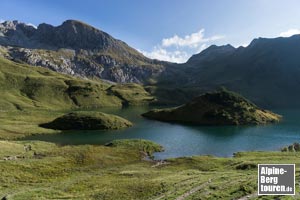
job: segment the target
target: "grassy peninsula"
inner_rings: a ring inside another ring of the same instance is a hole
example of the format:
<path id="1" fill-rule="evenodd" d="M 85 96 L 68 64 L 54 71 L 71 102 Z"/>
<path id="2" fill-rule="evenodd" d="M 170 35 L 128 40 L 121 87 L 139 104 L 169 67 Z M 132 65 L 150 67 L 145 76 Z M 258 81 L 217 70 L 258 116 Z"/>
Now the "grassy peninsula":
<path id="1" fill-rule="evenodd" d="M 172 108 L 162 109 L 155 109 L 143 114 L 144 117 L 161 121 L 180 123 L 187 123 L 199 125 L 241 125 L 262 124 L 278 122 L 281 118 L 281 116 L 266 110 L 261 109 L 251 102 L 238 94 L 224 89 L 214 92 L 206 93 L 202 95 L 197 97 L 190 102 L 181 106 Z"/>

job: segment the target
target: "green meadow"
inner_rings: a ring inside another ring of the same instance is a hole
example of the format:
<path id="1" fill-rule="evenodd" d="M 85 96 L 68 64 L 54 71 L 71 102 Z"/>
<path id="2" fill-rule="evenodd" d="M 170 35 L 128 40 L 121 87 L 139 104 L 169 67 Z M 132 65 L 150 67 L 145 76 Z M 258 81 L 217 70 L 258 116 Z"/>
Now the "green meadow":
<path id="1" fill-rule="evenodd" d="M 296 163 L 296 180 L 299 176 L 300 153 L 294 152 L 249 152 L 237 153 L 233 158 L 221 158 L 210 156 L 198 156 L 168 159 L 162 162 L 145 159 L 145 155 L 150 155 L 155 151 L 162 151 L 161 147 L 154 143 L 143 140 L 132 140 L 116 141 L 107 146 L 80 145 L 76 146 L 58 146 L 52 143 L 27 141 L 18 142 L 1 140 L 0 145 L 1 150 L 0 155 L 1 159 L 0 163 L 1 177 L 0 194 L 10 199 L 212 199 L 238 199 L 249 196 L 253 199 L 259 199 L 256 195 L 257 179 L 257 163 Z M 295 199 L 299 198 L 298 192 L 296 197 L 280 197 L 280 199 Z M 24 145 L 31 145 L 31 151 L 24 151 Z M 275 197 L 269 196 L 260 199 L 273 199 Z M 297 193 L 299 186 L 296 182 Z"/>
<path id="2" fill-rule="evenodd" d="M 99 80 L 84 80 L 56 73 L 46 69 L 12 62 L 4 59 L 0 59 L 0 171 L 0 198 L 13 199 L 109 199 L 114 200 L 135 199 L 139 200 L 148 199 L 212 199 L 273 199 L 273 196 L 263 197 L 256 196 L 257 184 L 257 163 L 296 163 L 296 175 L 299 179 L 300 153 L 296 152 L 248 152 L 236 153 L 232 158 L 227 158 L 208 156 L 199 156 L 176 158 L 172 158 L 162 161 L 153 160 L 153 153 L 164 150 L 161 146 L 150 141 L 144 140 L 118 140 L 110 142 L 107 146 L 101 145 L 74 145 L 61 146 L 51 143 L 36 141 L 20 141 L 16 140 L 26 136 L 36 134 L 57 134 L 61 131 L 39 127 L 39 124 L 47 123 L 75 109 L 85 110 L 113 106 L 118 107 L 153 103 L 157 100 L 140 85 L 132 84 L 117 85 Z M 280 197 L 280 199 L 299 199 L 299 186 L 297 182 L 297 195 L 293 197 Z M 23 146 L 31 146 L 30 150 L 26 151 Z"/>

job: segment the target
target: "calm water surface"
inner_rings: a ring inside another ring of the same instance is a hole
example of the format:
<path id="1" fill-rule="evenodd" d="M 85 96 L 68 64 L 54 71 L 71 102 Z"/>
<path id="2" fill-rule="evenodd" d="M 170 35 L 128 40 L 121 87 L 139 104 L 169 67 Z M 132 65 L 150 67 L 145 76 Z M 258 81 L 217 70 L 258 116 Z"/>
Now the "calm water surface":
<path id="1" fill-rule="evenodd" d="M 145 119 L 139 115 L 149 110 L 149 107 L 131 107 L 133 108 L 117 109 L 109 108 L 105 109 L 101 109 L 101 111 L 118 115 L 126 118 L 133 122 L 134 126 L 127 129 L 111 131 L 75 131 L 54 135 L 37 135 L 28 137 L 25 139 L 48 141 L 60 144 L 104 144 L 112 140 L 117 139 L 140 138 L 154 141 L 164 146 L 165 152 L 155 154 L 155 159 L 196 155 L 204 155 L 208 154 L 218 156 L 231 156 L 235 152 L 242 151 L 265 150 L 278 150 L 282 147 L 290 144 L 294 142 L 300 142 L 300 110 L 277 110 L 276 112 L 284 116 L 282 123 L 277 124 L 258 126 L 191 126 L 166 123 Z"/>

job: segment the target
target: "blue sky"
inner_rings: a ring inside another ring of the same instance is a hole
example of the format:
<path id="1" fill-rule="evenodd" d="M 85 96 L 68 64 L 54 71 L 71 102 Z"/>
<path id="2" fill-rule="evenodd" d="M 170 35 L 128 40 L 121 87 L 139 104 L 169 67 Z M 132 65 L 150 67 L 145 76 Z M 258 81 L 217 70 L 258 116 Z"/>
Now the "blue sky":
<path id="1" fill-rule="evenodd" d="M 184 62 L 193 54 L 198 53 L 205 48 L 212 44 L 222 45 L 230 43 L 234 46 L 247 45 L 253 38 L 260 37 L 269 37 L 288 36 L 292 34 L 300 33 L 300 1 L 296 0 L 205 0 L 85 0 L 81 1 L 73 0 L 1 0 L 1 7 L 0 20 L 12 20 L 16 19 L 23 22 L 37 25 L 44 22 L 54 25 L 59 25 L 64 21 L 68 19 L 75 19 L 83 21 L 96 27 L 127 43 L 131 46 L 137 49 L 149 57 L 176 62 Z"/>

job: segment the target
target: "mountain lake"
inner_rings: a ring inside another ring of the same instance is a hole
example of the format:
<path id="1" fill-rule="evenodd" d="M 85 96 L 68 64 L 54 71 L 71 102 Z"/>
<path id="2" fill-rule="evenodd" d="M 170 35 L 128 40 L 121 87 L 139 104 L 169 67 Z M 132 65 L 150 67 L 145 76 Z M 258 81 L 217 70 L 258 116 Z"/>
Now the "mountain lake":
<path id="1" fill-rule="evenodd" d="M 110 108 L 100 109 L 100 111 L 121 116 L 133 122 L 134 126 L 130 128 L 118 130 L 100 131 L 69 131 L 58 134 L 40 135 L 35 135 L 24 138 L 26 140 L 38 140 L 52 142 L 62 145 L 70 144 L 74 145 L 85 144 L 104 144 L 115 139 L 145 139 L 153 141 L 160 144 L 165 148 L 165 152 L 155 153 L 155 159 L 162 159 L 176 157 L 199 155 L 211 155 L 224 157 L 228 157 L 232 156 L 234 152 L 246 151 L 279 150 L 283 147 L 291 144 L 295 142 L 300 142 L 300 110 L 272 110 L 283 116 L 283 120 L 279 123 L 275 124 L 247 126 L 195 126 L 175 124 L 149 120 L 142 117 L 141 114 L 146 112 L 151 108 L 147 107 L 129 107 L 124 109 L 114 108 Z"/>

